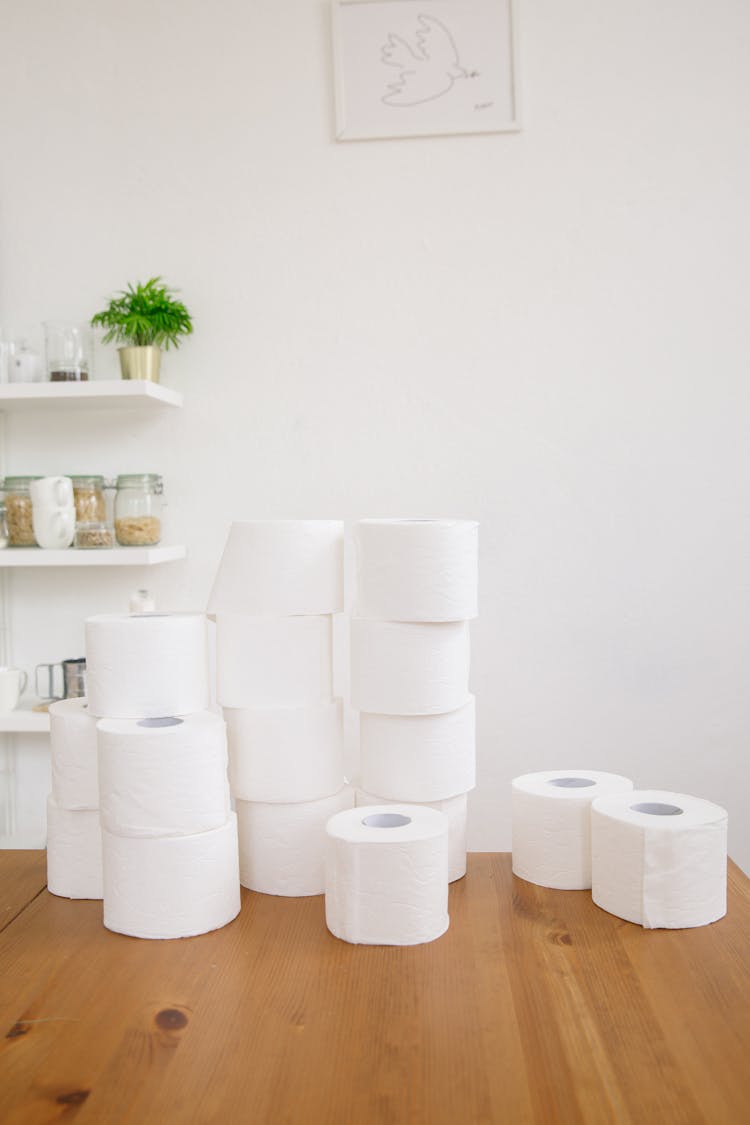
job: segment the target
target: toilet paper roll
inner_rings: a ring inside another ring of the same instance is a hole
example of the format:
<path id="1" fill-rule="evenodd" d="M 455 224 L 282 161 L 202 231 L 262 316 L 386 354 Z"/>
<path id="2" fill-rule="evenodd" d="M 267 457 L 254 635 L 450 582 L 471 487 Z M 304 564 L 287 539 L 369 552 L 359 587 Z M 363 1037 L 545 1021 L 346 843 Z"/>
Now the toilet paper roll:
<path id="1" fill-rule="evenodd" d="M 327 826 L 325 905 L 327 926 L 335 936 L 352 943 L 386 945 L 416 945 L 434 940 L 448 929 L 448 821 L 445 815 L 431 808 L 408 804 L 362 806 L 333 816 Z"/>
<path id="2" fill-rule="evenodd" d="M 380 620 L 412 622 L 439 622 L 469 619 L 477 616 L 478 548 L 478 525 L 475 521 L 442 519 L 436 520 L 369 519 L 359 521 L 353 526 L 357 565 L 357 590 L 354 612 L 358 617 Z"/>
<path id="3" fill-rule="evenodd" d="M 343 522 L 332 520 L 236 522 L 232 524 L 208 603 L 208 614 L 235 613 L 259 616 L 324 615 L 343 611 Z"/>
<path id="4" fill-rule="evenodd" d="M 175 613 L 168 614 L 102 615 L 87 619 L 85 626 L 87 658 L 87 697 L 90 712 L 98 717 L 141 718 L 188 714 L 204 710 L 209 706 L 207 633 L 206 618 L 201 614 Z"/>
<path id="5" fill-rule="evenodd" d="M 239 800 L 271 803 L 288 803 L 314 801 L 337 793 L 341 788 L 344 775 L 344 755 L 342 705 L 340 699 L 330 702 L 302 708 L 272 709 L 225 709 L 229 752 L 229 776 L 232 795 Z"/>
<path id="6" fill-rule="evenodd" d="M 47 801 L 47 889 L 54 895 L 74 899 L 102 899 L 102 841 L 98 810 L 71 810 L 59 807 L 51 794 Z"/>
<path id="7" fill-rule="evenodd" d="M 467 793 L 443 800 L 424 802 L 425 806 L 432 808 L 446 815 L 448 820 L 448 881 L 452 882 L 463 877 L 466 873 L 466 853 Z M 388 805 L 405 803 L 383 798 L 357 788 L 356 793 L 356 803 L 358 807 L 370 805 Z"/>
<path id="8" fill-rule="evenodd" d="M 223 706 L 235 708 L 264 707 L 279 708 L 312 705 L 322 701 L 330 702 L 332 694 L 332 617 L 328 615 L 301 616 L 276 619 L 219 613 L 216 618 L 216 653 L 217 699 Z"/>
<path id="9" fill-rule="evenodd" d="M 75 698 L 57 701 L 49 707 L 52 786 L 52 795 L 58 807 L 69 809 L 97 809 L 99 800 L 97 761 L 97 750 L 96 717 L 90 714 L 85 698 Z"/>
<path id="10" fill-rule="evenodd" d="M 167 939 L 193 936 L 220 928 L 238 915 L 240 904 L 236 817 L 232 813 L 226 823 L 218 829 L 188 836 L 151 838 L 123 837 L 102 830 L 104 889 L 104 926 L 113 931 L 139 938 Z"/>
<path id="11" fill-rule="evenodd" d="M 391 715 L 416 715 L 442 713 L 458 709 L 469 701 L 468 681 L 470 657 L 469 628 L 467 622 L 427 623 L 404 623 L 375 621 L 353 618 L 351 622 L 351 701 L 354 708 L 367 712 Z"/>
<path id="12" fill-rule="evenodd" d="M 597 797 L 591 808 L 592 860 L 592 895 L 594 903 L 610 913 L 648 928 L 685 928 L 712 923 L 726 914 L 727 812 L 713 803 L 690 796 L 666 791 L 636 790 L 630 793 Z"/>
<path id="13" fill-rule="evenodd" d="M 185 836 L 217 829 L 226 824 L 230 811 L 225 724 L 221 716 L 210 712 L 200 712 L 180 718 L 175 716 L 149 719 L 100 719 L 97 726 L 99 771 L 100 812 L 102 827 L 111 834 L 136 837 Z"/>
<path id="14" fill-rule="evenodd" d="M 283 896 L 305 896 L 323 894 L 325 887 L 325 826 L 331 815 L 354 806 L 354 791 L 345 785 L 338 793 L 317 801 L 283 804 L 236 801 L 240 854 L 240 880 L 243 886 L 262 893 Z"/>
<path id="15" fill-rule="evenodd" d="M 471 695 L 469 703 L 457 710 L 435 715 L 385 715 L 363 712 L 360 716 L 360 767 L 362 788 L 390 799 L 424 804 L 469 792 L 475 785 L 475 699 Z"/>
<path id="16" fill-rule="evenodd" d="M 633 782 L 623 776 L 598 771 L 576 770 L 559 770 L 525 774 L 512 781 L 512 871 L 518 877 L 542 886 L 559 889 L 586 889 L 591 887 L 591 847 L 590 808 L 593 800 L 604 794 L 632 791 Z"/>

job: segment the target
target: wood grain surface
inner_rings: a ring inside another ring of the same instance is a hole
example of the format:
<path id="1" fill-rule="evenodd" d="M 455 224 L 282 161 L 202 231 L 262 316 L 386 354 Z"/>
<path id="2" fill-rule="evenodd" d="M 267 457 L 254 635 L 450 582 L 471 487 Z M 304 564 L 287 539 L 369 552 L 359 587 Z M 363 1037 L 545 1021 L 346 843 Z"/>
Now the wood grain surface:
<path id="1" fill-rule="evenodd" d="M 0 851 L 0 930 L 4 929 L 28 904 L 36 895 L 41 893 L 46 886 L 46 852 L 37 850 L 26 851 Z"/>
<path id="2" fill-rule="evenodd" d="M 29 902 L 0 933 L 0 1117 L 4 1125 L 59 1121 L 86 1123 L 256 1123 L 325 1125 L 601 1122 L 672 1125 L 743 1123 L 750 1119 L 750 883 L 731 864 L 729 916 L 707 928 L 648 932 L 597 909 L 587 892 L 553 892 L 513 878 L 506 854 L 471 854 L 467 878 L 450 886 L 450 930 L 434 943 L 414 948 L 356 947 L 334 939 L 325 928 L 323 898 L 285 899 L 244 892 L 240 917 L 221 931 L 182 941 L 142 941 L 107 932 L 101 924 L 101 902 L 69 902 L 38 891 L 38 864 L 19 853 L 4 853 L 0 867 L 4 901 L 13 901 L 12 885 L 27 870 Z"/>

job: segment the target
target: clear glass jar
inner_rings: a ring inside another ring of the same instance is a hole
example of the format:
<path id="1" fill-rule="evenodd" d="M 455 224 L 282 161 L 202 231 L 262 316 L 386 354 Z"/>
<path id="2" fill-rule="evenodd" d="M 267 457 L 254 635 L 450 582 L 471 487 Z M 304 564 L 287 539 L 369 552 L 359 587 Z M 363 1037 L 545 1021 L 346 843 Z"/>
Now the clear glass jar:
<path id="1" fill-rule="evenodd" d="M 91 365 L 92 343 L 92 334 L 88 325 L 74 324 L 66 324 L 48 321 L 44 323 L 47 375 L 51 382 L 88 381 Z"/>
<path id="2" fill-rule="evenodd" d="M 9 546 L 27 547 L 36 545 L 33 527 L 32 506 L 30 491 L 31 482 L 40 478 L 36 476 L 14 476 L 5 478 L 3 485 L 5 496 L 5 512 Z"/>
<path id="3" fill-rule="evenodd" d="M 25 383 L 41 381 L 43 372 L 41 355 L 27 344 L 24 339 L 8 344 L 8 383 Z"/>
<path id="4" fill-rule="evenodd" d="M 104 521 L 78 521 L 76 525 L 74 546 L 79 549 L 97 549 L 112 548 L 114 544 L 114 530 Z"/>
<path id="5" fill-rule="evenodd" d="M 76 510 L 76 522 L 100 522 L 106 520 L 106 502 L 104 492 L 105 483 L 102 475 L 75 475 L 70 478 L 73 483 L 74 502 Z"/>
<path id="6" fill-rule="evenodd" d="M 114 507 L 115 521 L 115 532 L 118 543 L 123 546 L 151 546 L 159 543 L 161 536 L 161 516 L 163 485 L 161 476 L 154 474 L 130 474 L 117 476 Z"/>

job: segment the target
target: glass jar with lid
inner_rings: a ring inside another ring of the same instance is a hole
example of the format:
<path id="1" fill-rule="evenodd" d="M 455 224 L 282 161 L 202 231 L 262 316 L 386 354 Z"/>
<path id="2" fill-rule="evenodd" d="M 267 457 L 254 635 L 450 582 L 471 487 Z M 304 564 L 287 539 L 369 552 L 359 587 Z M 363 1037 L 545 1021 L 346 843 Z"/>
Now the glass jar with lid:
<path id="1" fill-rule="evenodd" d="M 72 480 L 77 523 L 102 522 L 106 520 L 106 504 L 104 492 L 105 484 L 104 477 L 100 475 L 72 475 L 70 479 Z"/>
<path id="2" fill-rule="evenodd" d="M 4 479 L 3 486 L 5 497 L 5 512 L 9 546 L 25 547 L 36 546 L 36 540 L 34 535 L 30 489 L 31 482 L 40 478 L 36 476 L 9 476 Z"/>
<path id="3" fill-rule="evenodd" d="M 117 476 L 114 507 L 115 521 L 115 532 L 118 544 L 125 546 L 152 546 L 158 544 L 161 538 L 161 518 L 163 483 L 161 476 L 154 474 L 126 474 Z"/>

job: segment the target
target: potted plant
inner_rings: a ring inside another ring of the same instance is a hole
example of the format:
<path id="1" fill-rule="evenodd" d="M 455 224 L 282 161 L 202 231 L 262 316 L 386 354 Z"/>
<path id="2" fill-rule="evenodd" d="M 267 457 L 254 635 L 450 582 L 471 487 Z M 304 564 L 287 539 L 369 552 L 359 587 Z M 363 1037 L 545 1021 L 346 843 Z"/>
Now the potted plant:
<path id="1" fill-rule="evenodd" d="M 190 314 L 183 303 L 175 298 L 175 292 L 162 283 L 162 278 L 157 276 L 144 283 L 128 284 L 127 289 L 114 296 L 107 307 L 92 317 L 91 326 L 107 329 L 102 342 L 115 341 L 123 345 L 119 349 L 122 379 L 148 379 L 158 383 L 161 353 L 161 348 L 179 347 L 182 337 L 192 333 L 193 326 Z"/>

